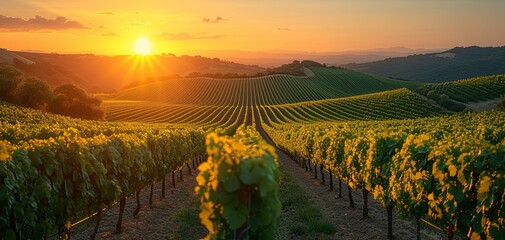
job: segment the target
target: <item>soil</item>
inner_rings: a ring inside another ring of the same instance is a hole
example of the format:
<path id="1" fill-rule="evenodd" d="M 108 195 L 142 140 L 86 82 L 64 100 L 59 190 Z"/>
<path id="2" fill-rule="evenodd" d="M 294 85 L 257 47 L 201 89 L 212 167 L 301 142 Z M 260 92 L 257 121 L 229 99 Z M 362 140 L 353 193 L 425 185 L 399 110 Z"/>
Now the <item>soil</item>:
<path id="1" fill-rule="evenodd" d="M 486 110 L 496 109 L 498 105 L 501 100 L 501 98 L 497 98 L 489 100 L 465 104 L 468 105 L 466 106 L 477 112 L 488 111 Z"/>
<path id="2" fill-rule="evenodd" d="M 102 218 L 96 239 L 172 239 L 179 227 L 177 215 L 180 211 L 191 207 L 194 203 L 195 171 L 190 177 L 186 168 L 184 168 L 184 181 L 179 181 L 179 172 L 176 173 L 176 189 L 171 189 L 171 175 L 167 176 L 167 198 L 160 201 L 161 191 L 161 183 L 156 183 L 154 189 L 154 199 L 152 207 L 148 203 L 150 190 L 149 186 L 140 193 L 142 207 L 137 218 L 132 216 L 136 205 L 135 198 L 131 197 L 127 199 L 123 218 L 122 233 L 118 235 L 115 230 L 119 209 L 119 205 L 114 206 L 108 211 L 102 214 Z M 342 184 L 342 197 L 338 199 L 338 181 L 334 178 L 334 191 L 329 191 L 329 173 L 325 172 L 326 185 L 321 184 L 320 179 L 314 179 L 314 175 L 307 172 L 282 151 L 276 148 L 280 163 L 285 171 L 294 177 L 295 181 L 310 197 L 323 214 L 323 217 L 337 226 L 337 232 L 327 238 L 332 239 L 387 239 L 387 217 L 386 208 L 378 202 L 372 200 L 373 196 L 369 195 L 369 215 L 367 219 L 361 220 L 363 203 L 361 191 L 353 191 L 353 196 L 356 207 L 351 209 L 347 192 L 347 185 Z M 413 222 L 399 219 L 394 213 L 393 224 L 393 239 L 416 239 L 416 226 Z M 72 231 L 71 239 L 88 239 L 94 228 L 94 220 L 91 220 Z M 437 232 L 422 225 L 421 239 L 442 239 L 446 237 L 441 232 Z M 184 239 L 198 239 L 206 236 L 206 229 L 200 225 L 196 225 Z M 269 143 L 274 145 L 259 124 L 257 129 Z M 307 239 L 306 236 L 299 239 Z"/>
<path id="3" fill-rule="evenodd" d="M 137 218 L 133 217 L 133 213 L 136 207 L 136 201 L 134 196 L 127 199 L 123 216 L 122 231 L 121 235 L 116 233 L 116 225 L 119 213 L 119 203 L 106 212 L 102 214 L 102 218 L 96 239 L 169 239 L 176 234 L 178 227 L 177 214 L 183 209 L 189 208 L 195 199 L 194 188 L 196 185 L 196 172 L 192 171 L 192 176 L 188 174 L 187 168 L 184 168 L 184 181 L 180 181 L 179 172 L 176 172 L 176 188 L 172 189 L 171 174 L 166 177 L 166 184 L 167 190 L 165 199 L 160 200 L 162 186 L 159 182 L 154 185 L 153 205 L 149 207 L 149 201 L 150 187 L 145 188 L 140 194 L 141 202 L 141 208 Z M 88 239 L 94 229 L 95 224 L 93 219 L 83 225 L 78 227 L 75 233 L 71 234 L 71 239 Z M 192 236 L 187 236 L 187 239 L 196 239 L 204 237 L 207 233 L 205 227 L 199 225 L 193 227 Z"/>
<path id="4" fill-rule="evenodd" d="M 351 209 L 347 192 L 347 185 L 342 182 L 342 198 L 338 198 L 338 181 L 334 179 L 334 191 L 329 191 L 329 173 L 325 171 L 326 186 L 320 183 L 320 173 L 318 173 L 318 179 L 314 179 L 314 175 L 307 172 L 281 150 L 276 148 L 278 156 L 279 162 L 295 179 L 297 184 L 303 188 L 311 197 L 314 202 L 321 210 L 325 218 L 334 223 L 337 227 L 337 233 L 330 239 L 387 239 L 387 216 L 386 207 L 382 206 L 379 202 L 373 200 L 373 195 L 369 194 L 369 203 L 368 201 L 369 213 L 367 219 L 361 220 L 362 216 L 362 212 L 363 200 L 361 191 L 352 191 L 353 199 L 356 206 Z M 399 219 L 395 212 L 393 215 L 393 239 L 416 239 L 416 226 L 413 222 Z M 436 233 L 431 229 L 421 228 L 421 239 L 444 239 L 443 233 Z M 256 126 L 258 130 L 268 143 L 274 145 L 273 143 L 260 126 Z"/>

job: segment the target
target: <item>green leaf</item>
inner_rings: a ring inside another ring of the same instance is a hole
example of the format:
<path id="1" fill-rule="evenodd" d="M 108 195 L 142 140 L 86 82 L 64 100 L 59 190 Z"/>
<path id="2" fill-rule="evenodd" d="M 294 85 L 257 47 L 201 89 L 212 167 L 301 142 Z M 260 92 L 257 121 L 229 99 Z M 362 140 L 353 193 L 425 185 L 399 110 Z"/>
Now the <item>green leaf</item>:
<path id="1" fill-rule="evenodd" d="M 247 217 L 248 209 L 241 204 L 239 206 L 234 208 L 230 207 L 225 207 L 223 212 L 223 216 L 226 220 L 227 222 L 230 226 L 232 230 L 235 230 L 239 228 L 245 224 L 247 219 Z"/>
<path id="2" fill-rule="evenodd" d="M 233 174 L 230 174 L 228 179 L 222 183 L 226 191 L 229 192 L 233 192 L 241 188 L 241 184 L 236 174 L 232 173 Z"/>
<path id="3" fill-rule="evenodd" d="M 225 182 L 230 177 L 230 173 L 228 173 L 228 169 L 229 171 L 231 167 L 231 165 L 226 163 L 226 162 L 223 161 L 219 164 L 218 169 L 218 180 L 222 182 Z"/>
<path id="4" fill-rule="evenodd" d="M 260 196 L 263 198 L 266 197 L 270 190 L 271 190 L 272 186 L 272 182 L 267 179 L 269 178 L 263 178 L 259 185 Z"/>
<path id="5" fill-rule="evenodd" d="M 498 226 L 498 224 L 492 224 L 489 229 L 489 235 L 495 239 L 505 239 L 505 229 L 500 229 L 500 228 L 496 226 Z"/>
<path id="6" fill-rule="evenodd" d="M 240 177 L 241 181 L 248 185 L 250 185 L 257 184 L 260 180 L 263 174 L 264 174 L 259 166 L 252 164 L 245 164 L 245 162 L 243 162 L 240 166 Z"/>
<path id="7" fill-rule="evenodd" d="M 238 200 L 238 195 L 236 194 L 225 192 L 223 191 L 218 193 L 218 197 L 221 204 L 228 206 L 228 204 L 235 200 L 239 201 Z"/>
<path id="8" fill-rule="evenodd" d="M 260 209 L 259 214 L 259 222 L 261 225 L 266 226 L 270 224 L 272 220 L 272 212 L 268 211 L 272 209 L 270 209 L 266 207 L 264 207 Z"/>

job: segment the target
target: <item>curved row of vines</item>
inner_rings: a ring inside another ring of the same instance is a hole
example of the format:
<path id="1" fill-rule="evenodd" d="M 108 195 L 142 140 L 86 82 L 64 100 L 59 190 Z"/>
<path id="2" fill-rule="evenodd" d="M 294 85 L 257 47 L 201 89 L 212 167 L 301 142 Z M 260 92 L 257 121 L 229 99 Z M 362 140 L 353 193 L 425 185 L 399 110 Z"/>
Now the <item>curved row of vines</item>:
<path id="1" fill-rule="evenodd" d="M 505 234 L 505 112 L 489 112 L 480 114 L 471 114 L 409 120 L 327 123 L 304 125 L 277 125 L 265 128 L 274 142 L 294 156 L 309 160 L 315 166 L 327 169 L 354 189 L 362 189 L 364 193 L 373 192 L 374 197 L 388 207 L 393 207 L 403 216 L 412 216 L 418 219 L 425 218 L 447 229 L 449 233 L 456 231 L 462 235 L 474 239 L 502 239 Z"/>

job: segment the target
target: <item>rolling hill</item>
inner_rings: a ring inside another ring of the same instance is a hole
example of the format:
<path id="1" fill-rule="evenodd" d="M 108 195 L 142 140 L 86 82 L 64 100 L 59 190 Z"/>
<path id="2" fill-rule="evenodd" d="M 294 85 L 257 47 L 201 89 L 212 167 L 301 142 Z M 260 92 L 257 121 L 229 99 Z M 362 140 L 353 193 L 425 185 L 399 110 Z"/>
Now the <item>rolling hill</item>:
<path id="1" fill-rule="evenodd" d="M 436 83 L 432 83 L 424 85 L 418 90 L 425 90 L 423 92 L 433 91 L 437 94 L 446 94 L 452 99 L 465 103 L 484 101 L 486 100 L 498 98 L 505 92 L 505 75 L 496 75 L 494 76 L 476 77 L 476 78 L 457 80 L 459 81 Z"/>
<path id="2" fill-rule="evenodd" d="M 255 118 L 269 125 L 274 124 L 367 120 L 402 119 L 443 115 L 447 110 L 422 95 L 431 90 L 439 94 L 447 94 L 451 99 L 466 103 L 493 99 L 505 92 L 505 83 L 502 75 L 479 78 L 446 83 L 426 84 L 380 77 L 341 68 L 310 67 L 308 76 L 294 76 L 277 74 L 260 77 L 223 79 L 205 78 L 187 78 L 164 80 L 126 89 L 113 94 L 102 95 L 108 121 L 137 121 L 176 124 L 191 124 L 206 128 L 217 127 L 232 129 L 243 123 L 250 124 Z"/>
<path id="3" fill-rule="evenodd" d="M 407 87 L 412 88 L 419 87 L 420 83 L 411 82 L 379 77 L 339 68 L 311 67 L 310 71 L 312 76 L 294 76 L 277 74 L 261 77 L 229 79 L 197 78 L 187 79 L 173 79 L 146 84 L 107 95 L 102 95 L 105 100 L 113 100 L 153 101 L 174 104 L 195 104 L 232 106 L 243 105 L 262 105 L 283 104 L 352 96 Z"/>
<path id="4" fill-rule="evenodd" d="M 219 147 L 242 162 L 248 159 L 262 159 L 243 153 L 244 143 L 253 144 L 250 149 L 267 152 L 275 148 L 259 149 L 254 139 L 273 139 L 276 145 L 289 152 L 294 160 L 308 168 L 324 182 L 325 170 L 329 173 L 330 187 L 336 179 L 347 183 L 349 200 L 353 194 L 352 189 L 361 190 L 365 197 L 371 191 L 384 191 L 381 201 L 394 199 L 396 211 L 412 216 L 416 211 L 415 196 L 409 197 L 404 189 L 410 182 L 425 178 L 433 184 L 419 185 L 415 191 L 426 192 L 438 199 L 450 199 L 451 189 L 446 192 L 432 189 L 446 189 L 456 185 L 460 189 L 466 189 L 456 173 L 466 165 L 469 172 L 492 177 L 503 165 L 479 167 L 474 161 L 492 161 L 503 158 L 504 112 L 472 113 L 450 115 L 412 90 L 424 89 L 454 97 L 460 96 L 463 102 L 477 101 L 505 93 L 504 75 L 484 77 L 447 83 L 429 84 L 391 79 L 340 68 L 312 67 L 306 70 L 307 76 L 294 76 L 278 74 L 260 77 L 223 79 L 209 78 L 178 78 L 144 84 L 103 96 L 108 121 L 83 121 L 23 108 L 0 102 L 1 163 L 4 170 L 3 178 L 16 184 L 9 191 L 9 196 L 27 196 L 38 189 L 46 191 L 35 198 L 17 198 L 27 212 L 35 212 L 54 226 L 78 222 L 90 214 L 116 202 L 125 207 L 127 197 L 136 195 L 138 214 L 141 190 L 150 188 L 153 197 L 154 183 L 161 180 L 163 189 L 171 173 L 173 185 L 176 173 L 182 179 L 184 169 L 195 170 L 198 163 L 222 157 L 219 152 L 204 154 L 204 148 Z M 481 207 L 475 197 L 478 186 L 458 196 L 473 201 L 471 206 L 458 205 L 458 210 L 468 217 L 478 215 L 493 217 L 472 210 Z M 224 145 L 204 137 L 209 131 L 242 137 L 235 143 Z M 45 208 L 30 202 L 50 202 L 52 213 L 63 209 L 69 212 L 75 208 L 77 214 L 67 214 L 63 224 L 59 214 L 47 215 Z M 453 161 L 448 167 L 438 168 L 445 159 L 463 159 L 459 156 L 471 156 L 464 159 L 469 164 Z M 424 212 L 421 216 L 437 224 L 454 226 L 452 221 L 431 218 Z M 239 125 L 257 126 L 258 132 L 243 132 Z M 15 230 L 24 233 L 32 230 L 32 225 Z M 388 222 L 392 222 L 393 208 L 383 204 L 389 209 Z M 41 228 L 44 236 L 52 234 L 53 230 Z M 430 197 L 423 197 L 423 205 L 432 203 Z M 400 184 L 396 184 L 397 176 L 406 177 Z M 367 216 L 369 207 L 363 207 L 363 216 Z M 9 219 L 15 214 L 5 213 L 3 218 Z M 457 229 L 463 232 L 469 232 L 460 224 Z M 441 182 L 437 176 L 446 176 L 447 181 Z M 19 174 L 23 174 L 19 181 L 11 180 Z M 365 188 L 369 182 L 376 184 L 371 188 Z M 52 202 L 70 202 L 60 206 Z M 440 173 L 431 174 L 432 169 L 438 169 Z M 500 183 L 488 183 L 494 188 Z M 437 157 L 426 160 L 433 153 Z M 100 205 L 88 204 L 96 200 Z M 120 209 L 118 220 L 123 217 Z M 51 189 L 51 183 L 59 186 Z M 103 179 L 93 183 L 94 178 Z"/>
<path id="5" fill-rule="evenodd" d="M 198 56 L 176 56 L 171 54 L 155 55 L 147 57 L 133 56 L 107 56 L 88 54 L 64 54 L 9 51 L 3 48 L 0 52 L 0 63 L 11 64 L 25 73 L 43 80 L 54 86 L 69 82 L 85 88 L 92 92 L 111 92 L 122 88 L 132 82 L 139 82 L 146 81 L 150 78 L 164 77 L 177 75 L 182 76 L 195 72 L 204 73 L 231 73 L 253 75 L 267 69 L 252 65 L 247 65 L 221 60 L 217 58 L 209 58 Z"/>
<path id="6" fill-rule="evenodd" d="M 380 61 L 365 63 L 344 65 L 344 67 L 381 76 L 405 79 L 422 82 L 443 82 L 489 75 L 505 74 L 505 46 L 499 47 L 483 47 L 473 46 L 471 47 L 457 47 L 446 51 L 435 53 L 412 55 L 405 57 L 390 58 Z"/>

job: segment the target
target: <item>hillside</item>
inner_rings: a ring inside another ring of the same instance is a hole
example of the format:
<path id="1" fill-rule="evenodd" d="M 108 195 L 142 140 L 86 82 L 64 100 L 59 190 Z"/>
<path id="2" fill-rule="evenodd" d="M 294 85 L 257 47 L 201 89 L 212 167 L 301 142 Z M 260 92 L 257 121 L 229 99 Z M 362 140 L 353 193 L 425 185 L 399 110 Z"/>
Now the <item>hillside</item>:
<path id="1" fill-rule="evenodd" d="M 332 181 L 340 180 L 338 188 L 348 187 L 348 196 L 382 211 L 380 223 L 371 224 L 375 230 L 394 218 L 378 202 L 366 200 L 370 190 L 364 187 L 362 172 L 353 168 L 357 166 L 370 172 L 381 173 L 380 166 L 397 172 L 398 166 L 411 166 L 409 171 L 422 172 L 415 164 L 398 164 L 381 156 L 394 153 L 404 159 L 415 159 L 419 154 L 404 149 L 418 150 L 419 145 L 409 147 L 413 137 L 419 138 L 413 144 L 428 143 L 432 146 L 450 143 L 460 144 L 460 136 L 471 137 L 472 148 L 495 154 L 491 158 L 503 157 L 501 145 L 496 155 L 492 144 L 503 142 L 503 113 L 496 111 L 480 114 L 459 114 L 451 116 L 412 90 L 422 93 L 431 91 L 454 98 L 459 96 L 467 102 L 483 100 L 505 93 L 503 75 L 476 78 L 447 83 L 427 84 L 385 78 L 340 68 L 311 67 L 304 69 L 306 76 L 297 76 L 278 74 L 260 77 L 223 79 L 209 78 L 178 78 L 144 84 L 112 94 L 102 94 L 108 122 L 78 120 L 18 107 L 0 102 L 2 147 L 6 151 L 7 163 L 11 172 L 24 173 L 32 184 L 27 192 L 43 188 L 45 182 L 39 183 L 40 176 L 65 188 L 50 189 L 36 201 L 47 202 L 46 198 L 75 203 L 79 212 L 64 218 L 73 223 L 102 208 L 87 203 L 100 200 L 100 206 L 110 206 L 112 202 L 119 202 L 119 209 L 128 206 L 129 211 L 124 223 L 115 224 L 115 219 L 122 219 L 122 211 L 110 210 L 104 213 L 110 217 L 101 225 L 100 234 L 106 236 L 112 233 L 111 223 L 125 229 L 121 236 L 133 236 L 131 231 L 148 236 L 154 235 L 151 230 L 137 231 L 130 223 L 143 225 L 147 222 L 161 222 L 146 219 L 144 215 L 164 210 L 163 192 L 167 189 L 166 180 L 172 178 L 171 194 L 175 192 L 176 174 L 178 191 L 194 194 L 194 186 L 182 183 L 184 175 L 190 175 L 200 161 L 209 158 L 202 155 L 204 134 L 209 131 L 246 136 L 239 125 L 257 126 L 259 133 L 254 139 L 271 139 L 292 155 L 283 155 L 282 166 L 286 167 L 288 161 L 294 166 L 310 160 L 311 174 L 320 175 L 318 181 L 303 181 L 303 168 L 298 175 L 293 169 L 288 171 L 305 184 L 302 190 L 285 190 L 291 197 L 293 192 L 307 191 L 318 198 L 317 207 L 329 202 L 333 211 L 346 212 L 346 219 L 329 212 L 328 218 L 342 226 L 350 220 L 368 223 L 368 207 L 363 207 L 363 220 L 358 220 L 360 211 L 350 210 L 348 201 L 337 200 L 334 192 L 327 190 L 325 186 L 336 187 Z M 169 202 L 178 206 L 191 206 L 190 194 L 182 195 L 167 194 L 178 199 L 170 198 Z M 71 181 L 62 174 L 52 174 L 60 165 L 73 166 L 63 171 L 78 177 L 81 172 L 84 178 Z M 27 167 L 19 158 L 26 155 L 45 157 L 33 167 Z M 88 221 L 80 228 L 73 228 L 79 238 L 94 234 Z M 97 184 L 93 191 L 82 191 L 95 176 L 112 181 Z M 370 175 L 370 181 L 384 189 L 388 189 L 381 176 Z M 196 210 L 186 210 L 186 215 L 196 217 L 192 226 L 199 226 L 197 207 Z M 38 213 L 47 210 L 27 203 L 27 210 Z M 430 148 L 418 151 L 425 156 L 441 152 Z M 402 222 L 394 217 L 399 227 L 414 229 L 408 222 Z M 435 182 L 437 187 L 452 186 L 454 182 Z M 58 226 L 59 215 L 45 217 Z M 299 215 L 288 208 L 282 208 L 282 214 Z M 243 140 L 238 144 L 229 145 L 243 150 Z M 462 206 L 461 211 L 471 215 L 470 208 Z M 394 208 L 396 212 L 403 211 L 411 214 L 409 209 Z M 337 152 L 344 154 L 344 158 L 329 155 Z M 327 146 L 340 147 L 344 150 L 334 151 Z M 236 156 L 244 160 L 251 155 L 244 154 Z M 376 210 L 369 213 L 374 218 L 378 217 Z M 447 224 L 446 220 L 434 220 L 439 224 Z M 436 196 L 446 198 L 447 194 L 443 192 Z M 138 207 L 141 198 L 145 208 Z M 365 159 L 373 159 L 372 164 L 367 164 Z M 286 199 L 281 206 L 290 206 Z M 390 151 L 391 146 L 402 151 Z M 336 159 L 348 159 L 337 164 Z M 362 196 L 351 189 L 361 190 Z M 393 200 L 402 204 L 403 198 Z M 404 185 L 395 190 L 401 193 Z M 161 179 L 161 187 L 154 185 Z M 314 186 L 318 186 L 318 193 L 314 193 Z M 153 201 L 153 193 L 160 197 Z M 28 227 L 18 231 L 31 231 Z M 45 230 L 47 235 L 55 230 Z M 362 227 L 356 223 L 353 229 Z M 475 169 L 476 173 L 487 172 Z M 461 148 L 465 154 L 468 148 Z M 179 220 L 165 220 L 173 223 Z M 469 193 L 468 198 L 476 199 Z M 100 169 L 96 175 L 94 169 Z"/>
<path id="2" fill-rule="evenodd" d="M 453 99 L 464 103 L 477 102 L 498 98 L 505 93 L 505 75 L 497 75 L 493 76 L 489 76 L 466 79 L 451 82 L 435 83 L 427 84 L 418 89 L 419 92 L 426 93 L 432 91 L 437 94 L 445 94 Z"/>
<path id="3" fill-rule="evenodd" d="M 155 55 L 147 57 L 131 56 L 107 56 L 88 54 L 56 54 L 8 51 L 4 50 L 0 54 L 0 62 L 12 64 L 24 72 L 28 74 L 46 81 L 52 86 L 56 86 L 62 83 L 70 82 L 94 92 L 111 92 L 124 87 L 132 82 L 137 82 L 148 81 L 148 79 L 162 77 L 178 75 L 183 76 L 193 72 L 204 73 L 230 73 L 252 75 L 267 70 L 261 67 L 250 65 L 245 65 L 213 58 L 209 58 L 198 56 L 176 56 L 171 54 L 159 55 Z M 18 56 L 15 58 L 22 61 L 13 61 L 11 56 Z M 11 61 L 4 60 L 4 58 Z"/>
<path id="4" fill-rule="evenodd" d="M 190 124 L 204 127 L 210 125 L 215 127 L 219 126 L 224 127 L 240 124 L 252 117 L 252 111 L 259 111 L 261 120 L 268 124 L 272 123 L 283 123 L 317 121 L 371 120 L 384 119 L 400 119 L 433 116 L 441 115 L 441 110 L 425 101 L 406 88 L 388 91 L 343 98 L 338 98 L 315 101 L 309 101 L 297 103 L 276 105 L 264 105 L 248 106 L 244 105 L 232 106 L 211 106 L 205 105 L 171 104 L 144 101 L 108 101 L 104 103 L 107 114 L 107 121 L 134 121 L 177 124 Z"/>
<path id="5" fill-rule="evenodd" d="M 414 55 L 403 57 L 390 58 L 380 61 L 365 63 L 344 65 L 344 67 L 355 70 L 387 77 L 391 77 L 423 82 L 438 82 L 451 81 L 481 76 L 501 74 L 505 74 L 505 46 L 499 47 L 483 47 L 474 46 L 470 47 L 457 47 L 443 52 Z"/>
<path id="6" fill-rule="evenodd" d="M 175 104 L 194 104 L 234 106 L 241 105 L 262 105 L 283 104 L 351 96 L 407 87 L 413 88 L 421 85 L 416 83 L 379 77 L 339 68 L 312 67 L 310 69 L 314 76 L 295 76 L 278 74 L 252 78 L 223 79 L 203 78 L 181 79 L 173 79 L 151 83 L 128 89 L 109 95 L 104 95 L 103 98 L 109 100 L 152 101 Z"/>
<path id="7" fill-rule="evenodd" d="M 23 57 L 13 52 L 11 52 L 6 49 L 0 48 L 0 63 L 12 64 L 16 61 L 19 61 L 25 64 L 34 64 L 34 62 Z"/>
<path id="8" fill-rule="evenodd" d="M 394 90 L 343 98 L 280 105 L 262 106 L 258 107 L 261 118 L 266 124 L 277 123 L 283 124 L 294 123 L 343 121 L 401 119 L 436 116 L 441 115 L 441 110 L 425 101 L 409 90 L 405 89 Z"/>
<path id="9" fill-rule="evenodd" d="M 434 116 L 442 114 L 448 110 L 446 106 L 453 104 L 454 100 L 464 108 L 469 107 L 468 103 L 494 99 L 505 92 L 505 87 L 502 75 L 476 78 L 445 83 L 425 84 L 379 77 L 339 68 L 310 67 L 311 77 L 304 76 L 272 75 L 262 77 L 230 79 L 198 78 L 185 78 L 160 81 L 131 88 L 112 94 L 102 95 L 108 121 L 136 121 L 177 124 L 189 124 L 205 127 L 214 127 L 233 128 L 243 123 L 250 123 L 254 118 L 259 119 L 267 124 L 277 123 L 341 121 L 358 120 L 401 119 Z M 442 106 L 424 96 L 431 90 L 440 95 L 447 94 L 451 102 Z"/>
<path id="10" fill-rule="evenodd" d="M 384 59 L 392 57 L 401 57 L 414 54 L 429 53 L 438 50 L 428 49 L 414 49 L 398 46 L 396 47 L 346 51 L 332 52 L 315 52 L 297 51 L 277 50 L 255 51 L 233 50 L 217 50 L 195 51 L 190 54 L 202 54 L 206 56 L 213 56 L 245 64 L 250 64 L 259 65 L 265 67 L 274 67 L 296 59 L 310 59 L 322 63 L 330 65 L 340 65 L 352 63 L 361 63 L 384 60 Z"/>

